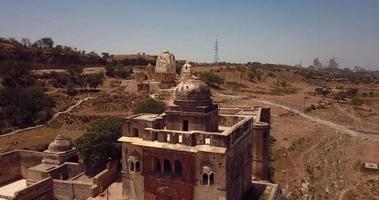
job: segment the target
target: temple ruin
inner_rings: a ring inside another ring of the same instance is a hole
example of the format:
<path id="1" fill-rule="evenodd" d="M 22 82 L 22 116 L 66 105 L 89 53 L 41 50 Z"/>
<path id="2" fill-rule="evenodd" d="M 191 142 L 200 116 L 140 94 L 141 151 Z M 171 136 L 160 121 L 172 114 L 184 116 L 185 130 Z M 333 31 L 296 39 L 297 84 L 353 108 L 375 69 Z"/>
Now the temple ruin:
<path id="1" fill-rule="evenodd" d="M 238 108 L 221 108 L 212 101 L 210 87 L 198 78 L 192 76 L 190 63 L 186 63 L 183 67 L 181 81 L 174 90 L 172 100 L 167 110 L 161 114 L 139 114 L 128 117 L 124 120 L 123 135 L 119 140 L 122 144 L 122 170 L 123 192 L 125 198 L 138 200 L 167 199 L 203 200 L 208 199 L 228 200 L 243 199 L 259 199 L 263 194 L 267 195 L 267 199 L 279 199 L 280 191 L 277 185 L 266 182 L 269 178 L 269 146 L 270 124 L 270 107 Z"/>
<path id="2" fill-rule="evenodd" d="M 159 90 L 163 90 L 168 89 L 175 87 L 177 83 L 176 66 L 176 61 L 174 55 L 168 51 L 165 51 L 158 55 L 155 66 L 150 64 L 146 66 L 137 68 L 133 68 L 134 80 L 126 81 L 127 90 L 135 92 L 144 92 L 148 93 L 151 92 L 155 92 Z"/>
<path id="3" fill-rule="evenodd" d="M 112 183 L 118 172 L 118 166 L 117 161 L 113 161 L 109 162 L 104 170 L 94 176 L 87 176 L 82 167 L 77 161 L 77 156 L 75 147 L 70 139 L 60 134 L 58 134 L 54 141 L 49 144 L 48 149 L 43 152 L 21 150 L 17 150 L 0 154 L 0 184 L 0 199 L 13 200 L 55 199 L 60 200 L 70 200 L 74 199 L 83 200 L 96 196 Z"/>

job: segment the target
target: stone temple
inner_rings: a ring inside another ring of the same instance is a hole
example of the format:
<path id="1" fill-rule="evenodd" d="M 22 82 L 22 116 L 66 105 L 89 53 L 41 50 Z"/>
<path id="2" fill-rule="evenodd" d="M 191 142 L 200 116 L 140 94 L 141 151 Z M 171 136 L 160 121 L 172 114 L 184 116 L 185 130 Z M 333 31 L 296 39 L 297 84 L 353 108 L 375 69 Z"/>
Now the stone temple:
<path id="1" fill-rule="evenodd" d="M 133 73 L 135 78 L 134 80 L 129 80 L 125 85 L 129 91 L 138 92 L 146 92 L 146 93 L 169 89 L 175 87 L 177 83 L 176 70 L 176 62 L 174 54 L 173 54 L 168 51 L 164 51 L 158 55 L 155 66 L 153 66 L 150 64 L 146 66 L 133 69 Z"/>
<path id="2" fill-rule="evenodd" d="M 264 194 L 269 199 L 279 199 L 280 191 L 276 185 L 263 181 L 269 179 L 269 156 L 270 108 L 266 107 L 242 108 L 221 108 L 212 101 L 210 88 L 206 83 L 190 75 L 190 66 L 188 62 L 183 68 L 188 67 L 183 72 L 181 81 L 177 86 L 174 91 L 171 103 L 163 114 L 139 114 L 128 117 L 124 120 L 123 135 L 119 140 L 122 144 L 122 172 L 123 192 L 125 199 L 148 200 L 167 200 L 171 199 L 190 200 L 214 199 L 219 200 L 258 199 Z"/>

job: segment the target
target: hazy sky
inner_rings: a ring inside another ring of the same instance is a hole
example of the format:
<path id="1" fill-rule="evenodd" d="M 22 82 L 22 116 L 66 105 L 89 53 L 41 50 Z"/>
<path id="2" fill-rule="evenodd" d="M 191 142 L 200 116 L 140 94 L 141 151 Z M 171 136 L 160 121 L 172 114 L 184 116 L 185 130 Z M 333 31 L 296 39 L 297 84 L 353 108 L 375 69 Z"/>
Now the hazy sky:
<path id="1" fill-rule="evenodd" d="M 164 50 L 168 50 L 174 53 L 178 59 L 185 59 L 212 62 L 214 57 L 213 47 L 215 40 L 219 40 L 219 55 L 221 61 L 241 62 L 256 61 L 271 63 L 296 64 L 301 60 L 304 65 L 310 65 L 314 57 L 318 56 L 324 64 L 330 58 L 335 56 L 340 65 L 350 67 L 356 65 L 379 70 L 379 0 L 291 0 L 231 1 L 180 0 L 122 1 L 90 0 L 86 1 L 72 0 L 59 1 L 49 0 L 0 0 L 0 36 L 20 38 L 25 37 L 34 40 L 44 37 L 52 37 L 56 43 L 75 47 L 89 51 L 93 50 L 99 53 L 105 51 L 115 54 L 122 54 L 142 52 L 149 54 L 156 54 Z"/>

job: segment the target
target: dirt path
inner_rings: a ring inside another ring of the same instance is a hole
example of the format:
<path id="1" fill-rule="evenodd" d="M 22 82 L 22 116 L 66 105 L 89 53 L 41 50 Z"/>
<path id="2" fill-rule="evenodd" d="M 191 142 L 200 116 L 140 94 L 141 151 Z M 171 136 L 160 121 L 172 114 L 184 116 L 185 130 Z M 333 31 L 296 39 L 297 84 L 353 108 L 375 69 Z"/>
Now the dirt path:
<path id="1" fill-rule="evenodd" d="M 337 130 L 348 134 L 355 137 L 361 137 L 365 139 L 375 140 L 379 141 L 379 135 L 375 134 L 370 134 L 349 129 L 347 126 L 340 125 L 330 121 L 313 116 L 307 114 L 295 109 L 291 108 L 290 107 L 275 103 L 265 100 L 254 99 L 254 101 L 255 101 L 269 105 L 279 107 L 285 110 L 290 111 L 299 115 L 307 119 L 322 125 L 324 125 L 328 126 Z"/>
<path id="2" fill-rule="evenodd" d="M 73 109 L 77 107 L 84 102 L 94 97 L 86 97 L 86 98 L 78 100 L 75 104 L 69 107 L 65 110 L 60 112 L 55 113 L 52 118 L 48 121 L 48 125 L 49 124 L 52 122 L 62 114 L 68 113 L 72 111 Z"/>

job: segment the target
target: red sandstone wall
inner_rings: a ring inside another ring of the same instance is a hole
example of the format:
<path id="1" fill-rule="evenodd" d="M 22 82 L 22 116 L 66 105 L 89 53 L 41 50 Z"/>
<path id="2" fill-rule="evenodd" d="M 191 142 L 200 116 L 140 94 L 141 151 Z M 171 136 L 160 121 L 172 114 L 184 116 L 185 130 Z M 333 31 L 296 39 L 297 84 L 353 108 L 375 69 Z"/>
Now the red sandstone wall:
<path id="1" fill-rule="evenodd" d="M 194 154 L 186 152 L 175 151 L 162 149 L 145 148 L 143 151 L 143 173 L 144 177 L 145 199 L 146 200 L 159 198 L 159 195 L 169 194 L 174 199 L 192 200 L 194 193 L 194 183 L 195 173 L 194 169 L 195 159 Z M 161 177 L 152 175 L 152 158 L 155 157 L 161 160 L 161 169 L 163 172 L 163 160 L 167 159 L 171 161 L 172 168 L 173 172 L 175 168 L 174 164 L 176 160 L 180 161 L 182 166 L 182 179 L 180 180 L 173 177 Z"/>
<path id="2" fill-rule="evenodd" d="M 193 190 L 193 185 L 188 183 L 181 182 L 168 179 L 161 179 L 151 176 L 146 176 L 144 177 L 145 189 L 145 200 L 149 200 L 162 199 L 166 195 L 172 197 L 172 199 L 185 200 L 193 200 L 194 191 Z"/>

